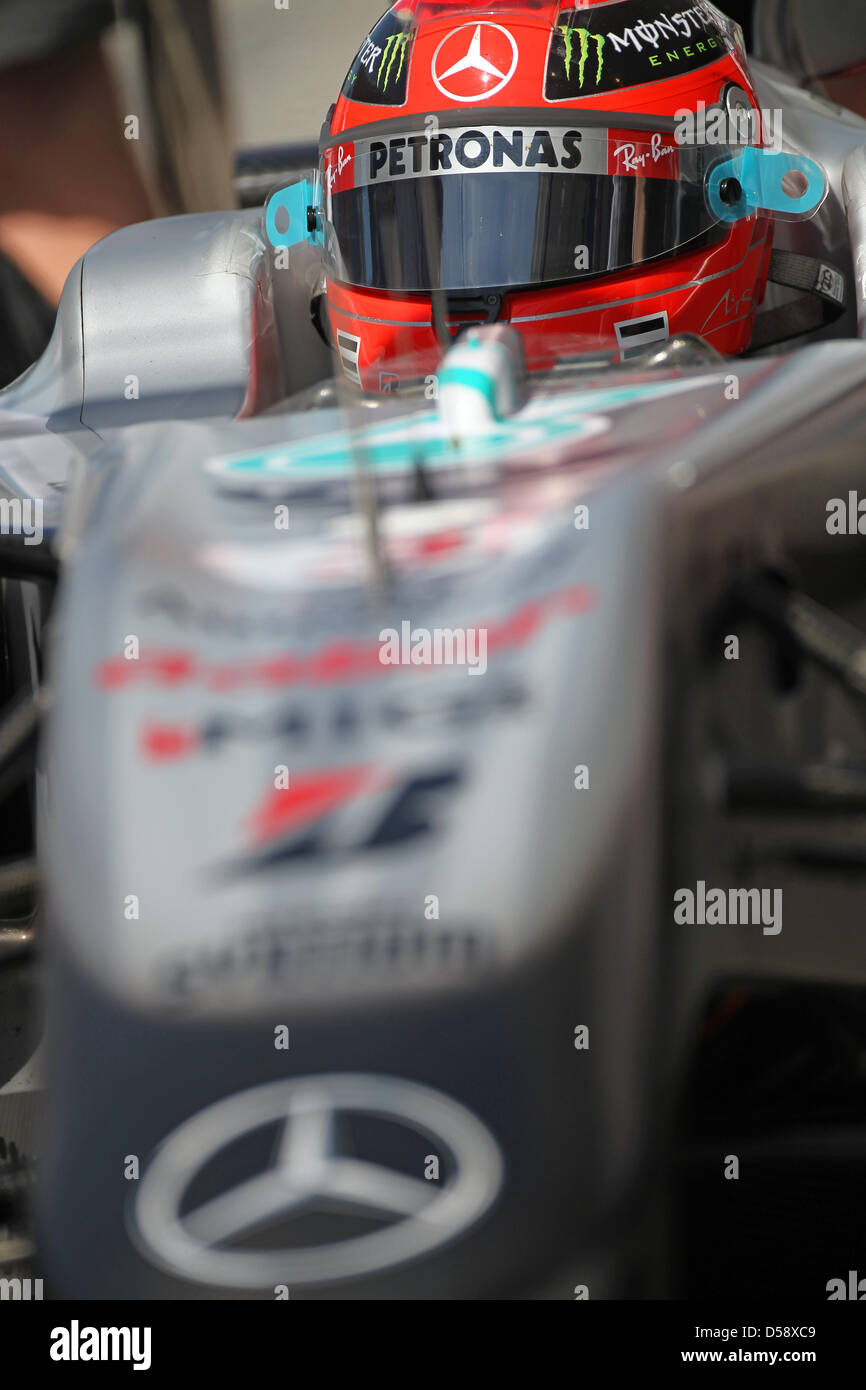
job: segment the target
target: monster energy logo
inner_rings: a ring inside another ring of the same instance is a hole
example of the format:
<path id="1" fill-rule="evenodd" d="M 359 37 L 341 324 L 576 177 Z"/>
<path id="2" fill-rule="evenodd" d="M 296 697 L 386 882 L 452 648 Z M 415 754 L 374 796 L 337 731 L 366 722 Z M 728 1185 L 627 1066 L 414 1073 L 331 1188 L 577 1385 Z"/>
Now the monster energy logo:
<path id="1" fill-rule="evenodd" d="M 394 76 L 395 82 L 399 82 L 403 69 L 408 42 L 410 37 L 408 33 L 398 33 L 390 36 L 385 44 L 376 77 L 376 87 L 381 86 L 383 91 L 387 91 L 395 61 L 399 52 L 399 66 Z"/>
<path id="2" fill-rule="evenodd" d="M 601 80 L 604 64 L 604 48 L 606 40 L 604 35 L 591 33 L 588 29 L 562 25 L 557 27 L 564 36 L 565 52 L 564 56 L 566 77 L 570 81 L 572 61 L 574 54 L 574 35 L 579 38 L 579 61 L 578 72 L 580 89 L 584 86 L 586 64 L 589 57 L 590 41 L 594 41 L 596 46 L 597 68 L 595 82 L 597 87 Z"/>

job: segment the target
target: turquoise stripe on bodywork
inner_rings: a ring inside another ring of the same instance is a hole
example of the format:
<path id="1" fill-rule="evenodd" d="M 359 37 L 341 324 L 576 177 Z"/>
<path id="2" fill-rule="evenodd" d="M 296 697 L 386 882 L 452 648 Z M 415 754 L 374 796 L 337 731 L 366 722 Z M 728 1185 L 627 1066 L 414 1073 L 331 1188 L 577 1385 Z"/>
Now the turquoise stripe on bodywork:
<path id="1" fill-rule="evenodd" d="M 698 381 L 674 384 L 649 383 L 549 397 L 504 420 L 488 432 L 456 444 L 447 436 L 440 414 L 415 413 L 380 425 L 370 425 L 352 434 L 344 430 L 243 455 L 212 460 L 209 470 L 227 479 L 249 480 L 296 476 L 339 477 L 354 468 L 353 446 L 373 469 L 386 474 L 411 469 L 416 459 L 436 469 L 509 457 L 567 440 L 578 441 L 589 433 L 588 417 L 646 399 L 693 389 Z"/>

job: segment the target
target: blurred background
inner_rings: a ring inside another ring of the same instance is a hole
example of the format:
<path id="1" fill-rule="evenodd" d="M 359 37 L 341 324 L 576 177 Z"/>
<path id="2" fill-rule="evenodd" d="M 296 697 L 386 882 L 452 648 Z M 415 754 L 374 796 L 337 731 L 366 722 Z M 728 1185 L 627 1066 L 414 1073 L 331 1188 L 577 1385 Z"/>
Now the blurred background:
<path id="1" fill-rule="evenodd" d="M 290 10 L 275 10 L 273 0 L 216 0 L 215 15 L 224 56 L 227 97 L 237 143 L 244 145 L 263 144 L 317 137 L 322 119 L 336 94 L 364 36 L 387 8 L 386 0 L 340 0 L 337 9 L 326 13 L 318 0 L 289 0 Z"/>
<path id="2" fill-rule="evenodd" d="M 316 141 L 324 117 L 365 34 L 386 7 L 382 0 L 341 0 L 338 19 L 313 0 L 39 0 L 0 0 L 0 262 L 0 387 L 13 380 L 43 352 L 50 335 L 59 298 L 69 271 L 89 246 L 118 227 L 152 217 L 236 206 L 232 161 L 237 148 Z"/>

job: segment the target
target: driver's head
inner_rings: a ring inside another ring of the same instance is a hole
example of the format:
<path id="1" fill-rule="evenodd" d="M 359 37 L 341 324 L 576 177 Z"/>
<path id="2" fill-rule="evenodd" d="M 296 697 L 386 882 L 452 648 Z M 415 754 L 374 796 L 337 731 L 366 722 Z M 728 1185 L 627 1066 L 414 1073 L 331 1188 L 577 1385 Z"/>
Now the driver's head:
<path id="1" fill-rule="evenodd" d="M 705 0 L 679 10 L 658 0 L 580 0 L 570 7 L 546 0 L 492 0 L 480 10 L 458 0 L 409 0 L 391 9 L 364 40 L 322 133 L 322 172 L 329 314 L 343 369 L 355 383 L 375 392 L 435 370 L 439 354 L 435 327 L 455 334 L 467 323 L 502 320 L 521 330 L 530 370 L 603 345 L 628 356 L 678 331 L 700 334 L 721 353 L 735 354 L 748 347 L 756 306 L 763 292 L 770 253 L 770 219 L 755 213 L 724 221 L 707 196 L 708 172 L 731 155 L 731 128 L 760 143 L 757 103 L 736 28 Z M 727 181 L 723 195 L 735 204 L 738 186 Z"/>

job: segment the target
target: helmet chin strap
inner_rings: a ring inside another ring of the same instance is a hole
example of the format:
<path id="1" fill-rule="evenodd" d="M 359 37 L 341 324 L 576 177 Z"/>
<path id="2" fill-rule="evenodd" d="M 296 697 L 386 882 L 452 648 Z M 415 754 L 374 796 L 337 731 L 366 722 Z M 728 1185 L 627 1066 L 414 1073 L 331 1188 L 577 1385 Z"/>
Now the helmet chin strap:
<path id="1" fill-rule="evenodd" d="M 832 264 L 814 257 L 792 252 L 773 250 L 771 257 L 768 279 L 773 283 L 802 291 L 801 297 L 787 304 L 758 314 L 749 351 L 754 351 L 793 339 L 825 327 L 834 322 L 844 313 L 847 300 L 845 275 Z"/>

